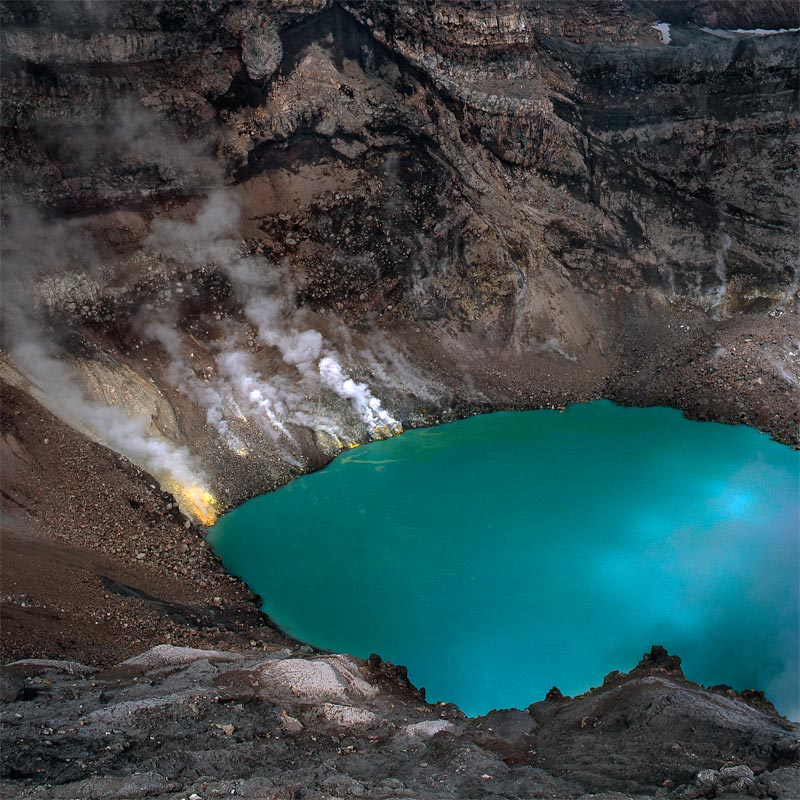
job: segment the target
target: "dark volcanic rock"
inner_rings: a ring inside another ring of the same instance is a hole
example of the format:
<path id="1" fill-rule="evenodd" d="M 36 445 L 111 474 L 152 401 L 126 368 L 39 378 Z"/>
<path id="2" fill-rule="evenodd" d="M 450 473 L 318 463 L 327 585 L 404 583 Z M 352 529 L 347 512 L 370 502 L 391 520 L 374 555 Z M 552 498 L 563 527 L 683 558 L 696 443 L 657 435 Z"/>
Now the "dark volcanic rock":
<path id="1" fill-rule="evenodd" d="M 654 645 L 649 653 L 644 654 L 643 658 L 636 666 L 633 671 L 641 673 L 650 674 L 661 672 L 682 678 L 684 677 L 681 665 L 681 658 L 678 656 L 670 655 L 662 645 Z"/>
<path id="2" fill-rule="evenodd" d="M 284 166 L 339 164 L 341 188 L 377 170 L 390 155 L 404 165 L 394 184 L 424 190 L 429 173 L 433 199 L 452 183 L 449 211 L 469 202 L 475 226 L 489 226 L 502 249 L 532 238 L 542 242 L 553 258 L 591 285 L 649 285 L 681 294 L 717 288 L 716 254 L 724 247 L 727 279 L 740 275 L 763 292 L 789 285 L 797 230 L 796 177 L 797 35 L 720 39 L 695 26 L 712 22 L 711 6 L 718 5 L 718 25 L 769 26 L 792 15 L 786 3 L 754 3 L 734 21 L 735 3 L 707 4 L 690 14 L 671 3 L 672 19 L 691 27 L 682 46 L 661 46 L 652 25 L 661 10 L 660 4 L 615 2 L 499 3 L 492 10 L 457 2 L 428 13 L 424 3 L 287 3 L 280 6 L 174 3 L 166 13 L 157 3 L 118 4 L 94 15 L 79 3 L 6 3 L 4 34 L 4 191 L 9 199 L 82 211 L 202 192 L 228 171 L 240 181 Z M 351 223 L 368 246 L 345 248 L 350 257 L 374 247 L 369 231 L 357 230 L 367 216 L 361 189 L 359 200 L 314 211 L 315 227 L 329 215 L 337 230 Z M 409 290 L 408 255 L 421 258 L 412 234 L 398 230 L 398 249 L 412 251 L 392 263 L 403 271 L 402 289 Z M 316 231 L 307 231 L 316 252 L 328 246 Z M 427 232 L 424 217 L 411 213 L 411 229 Z M 343 262 L 325 265 L 328 275 L 341 273 Z M 412 210 L 412 199 L 395 198 L 402 208 Z"/>
<path id="3" fill-rule="evenodd" d="M 578 698 L 534 705 L 531 712 L 507 710 L 470 720 L 451 709 L 421 703 L 413 690 L 384 692 L 358 662 L 342 656 L 299 657 L 287 650 L 264 656 L 165 647 L 158 647 L 105 672 L 83 674 L 72 664 L 21 662 L 8 667 L 35 694 L 7 706 L 7 722 L 2 734 L 7 796 L 34 798 L 176 797 L 194 792 L 201 797 L 229 794 L 252 798 L 349 795 L 376 798 L 411 796 L 438 798 L 475 797 L 580 797 L 586 791 L 682 798 L 723 796 L 725 791 L 757 797 L 790 797 L 798 783 L 796 729 L 774 713 L 759 712 L 735 697 L 721 698 L 657 667 L 644 674 L 640 668 Z"/>

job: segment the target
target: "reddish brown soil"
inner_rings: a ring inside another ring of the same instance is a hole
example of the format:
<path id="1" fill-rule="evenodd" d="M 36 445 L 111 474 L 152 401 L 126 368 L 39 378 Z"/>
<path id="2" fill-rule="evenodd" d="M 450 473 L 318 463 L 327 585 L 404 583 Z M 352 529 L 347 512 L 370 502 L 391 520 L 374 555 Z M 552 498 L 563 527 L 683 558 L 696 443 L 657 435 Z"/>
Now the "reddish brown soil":
<path id="1" fill-rule="evenodd" d="M 67 657 L 95 664 L 111 664 L 166 640 L 180 645 L 249 647 L 280 639 L 253 604 L 253 597 L 239 581 L 227 576 L 203 541 L 201 528 L 191 527 L 149 477 L 103 447 L 85 439 L 14 388 L 2 384 L 2 437 L 0 443 L 3 474 L 0 582 L 3 660 L 24 657 Z"/>

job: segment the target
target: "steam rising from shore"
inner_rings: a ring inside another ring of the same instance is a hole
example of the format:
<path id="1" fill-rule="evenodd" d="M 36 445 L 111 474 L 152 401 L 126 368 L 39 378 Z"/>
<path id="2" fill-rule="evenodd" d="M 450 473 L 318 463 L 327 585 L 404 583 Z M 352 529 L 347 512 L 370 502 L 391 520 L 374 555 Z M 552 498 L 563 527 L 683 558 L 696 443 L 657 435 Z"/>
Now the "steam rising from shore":
<path id="1" fill-rule="evenodd" d="M 399 433 L 402 429 L 397 421 L 381 407 L 381 401 L 373 396 L 367 384 L 356 382 L 344 373 L 341 366 L 333 356 L 326 356 L 319 361 L 318 368 L 322 382 L 339 396 L 349 400 L 374 437 L 383 438 Z"/>
<path id="2" fill-rule="evenodd" d="M 54 355 L 45 344 L 46 339 L 32 322 L 27 328 L 28 337 L 20 337 L 20 328 L 10 334 L 9 351 L 15 363 L 28 380 L 47 398 L 49 409 L 62 419 L 90 433 L 97 439 L 152 474 L 174 495 L 184 510 L 204 524 L 213 524 L 218 514 L 215 500 L 207 488 L 207 478 L 188 450 L 147 432 L 147 419 L 142 416 L 131 416 L 118 407 L 89 400 L 81 389 L 74 368 Z"/>
<path id="3" fill-rule="evenodd" d="M 241 417 L 242 413 L 231 393 L 226 387 L 218 388 L 198 379 L 182 354 L 180 338 L 176 330 L 161 321 L 154 321 L 147 324 L 144 329 L 144 334 L 159 343 L 169 356 L 170 360 L 167 377 L 175 387 L 205 409 L 207 423 L 214 428 L 228 447 L 235 452 L 242 454 L 246 452 L 244 444 L 231 430 L 225 415 L 226 408 Z"/>
<path id="4" fill-rule="evenodd" d="M 224 272 L 259 342 L 278 356 L 283 368 L 268 376 L 259 371 L 246 345 L 231 333 L 211 345 L 213 362 L 200 375 L 185 351 L 175 312 L 151 318 L 135 317 L 135 326 L 141 335 L 159 345 L 168 359 L 165 376 L 171 385 L 205 411 L 207 423 L 231 451 L 246 456 L 249 448 L 235 425 L 254 421 L 273 442 L 281 459 L 302 467 L 302 451 L 293 428 L 305 428 L 325 434 L 342 446 L 349 443 L 342 423 L 331 415 L 337 399 L 346 401 L 354 415 L 369 437 L 376 439 L 397 434 L 403 429 L 366 382 L 351 375 L 334 343 L 308 322 L 309 316 L 298 308 L 286 269 L 241 254 L 234 236 L 241 216 L 238 204 L 230 191 L 212 191 L 194 221 L 154 219 L 146 246 L 159 257 L 176 261 L 190 268 L 213 266 Z M 53 412 L 144 468 L 175 494 L 185 511 L 208 525 L 217 514 L 206 476 L 188 449 L 148 430 L 150 419 L 90 398 L 82 388 L 79 370 L 61 347 L 54 332 L 46 329 L 40 320 L 42 300 L 36 295 L 47 282 L 79 281 L 94 273 L 101 279 L 102 264 L 80 222 L 50 222 L 33 211 L 13 212 L 3 234 L 3 344 L 21 372 L 38 388 Z M 354 354 L 345 330 L 341 336 L 350 359 L 362 362 L 387 385 L 414 380 L 413 367 L 378 334 L 374 345 Z M 421 398 L 428 388 L 417 378 Z"/>
<path id="5" fill-rule="evenodd" d="M 2 333 L 3 344 L 19 371 L 41 393 L 44 402 L 52 413 L 89 434 L 150 473 L 175 495 L 184 511 L 205 524 L 212 524 L 217 515 L 216 502 L 207 487 L 207 477 L 187 449 L 148 432 L 148 420 L 142 416 L 132 416 L 120 408 L 90 399 L 82 389 L 76 369 L 66 357 L 54 334 L 43 327 L 36 315 L 36 282 L 49 272 L 63 273 L 76 267 L 84 272 L 99 269 L 99 259 L 77 223 L 49 223 L 31 209 L 12 212 L 3 231 Z"/>
<path id="6" fill-rule="evenodd" d="M 283 363 L 297 371 L 296 390 L 274 380 L 266 381 L 245 365 L 245 355 L 242 351 L 222 352 L 217 358 L 221 375 L 230 381 L 238 395 L 246 397 L 252 408 L 266 419 L 274 431 L 291 438 L 285 424 L 304 425 L 340 438 L 340 431 L 327 420 L 319 419 L 305 398 L 326 390 L 348 401 L 372 438 L 383 438 L 400 432 L 402 428 L 397 420 L 387 411 L 365 382 L 356 381 L 342 367 L 341 358 L 333 345 L 319 331 L 305 323 L 302 312 L 297 310 L 290 281 L 282 268 L 240 256 L 235 240 L 229 238 L 239 222 L 239 207 L 231 194 L 220 190 L 211 193 L 194 223 L 163 219 L 154 221 L 148 244 L 154 249 L 197 266 L 212 264 L 223 270 L 244 310 L 246 318 L 256 330 L 259 341 L 278 352 Z"/>

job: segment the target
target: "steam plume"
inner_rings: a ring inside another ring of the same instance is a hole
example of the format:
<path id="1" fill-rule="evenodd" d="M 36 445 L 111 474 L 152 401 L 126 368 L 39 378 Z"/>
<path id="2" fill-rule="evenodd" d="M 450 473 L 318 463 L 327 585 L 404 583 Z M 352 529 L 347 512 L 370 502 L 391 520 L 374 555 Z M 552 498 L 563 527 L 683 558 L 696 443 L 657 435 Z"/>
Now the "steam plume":
<path id="1" fill-rule="evenodd" d="M 239 221 L 239 207 L 232 195 L 221 190 L 211 193 L 194 223 L 174 220 L 155 220 L 149 240 L 150 246 L 177 258 L 183 258 L 196 265 L 214 264 L 223 269 L 244 309 L 246 317 L 256 330 L 260 341 L 278 352 L 284 364 L 298 372 L 298 386 L 307 396 L 324 388 L 349 401 L 373 439 L 388 436 L 401 431 L 399 423 L 383 408 L 366 383 L 356 381 L 343 370 L 340 358 L 333 345 L 317 330 L 303 323 L 302 314 L 296 310 L 290 281 L 280 268 L 242 257 L 234 241 L 229 238 Z M 331 425 L 316 420 L 300 395 L 260 376 L 256 378 L 244 368 L 244 353 L 221 353 L 218 359 L 220 369 L 233 383 L 238 394 L 248 399 L 251 408 L 266 419 L 274 430 L 289 436 L 285 423 L 305 424 L 323 430 L 332 431 Z"/>
<path id="2" fill-rule="evenodd" d="M 226 386 L 219 387 L 210 385 L 198 379 L 194 372 L 184 358 L 178 332 L 161 321 L 152 321 L 145 326 L 144 333 L 161 344 L 170 359 L 167 377 L 176 388 L 206 410 L 207 423 L 215 429 L 228 447 L 240 455 L 246 454 L 246 449 L 243 443 L 231 430 L 225 416 L 225 408 L 229 407 L 235 413 L 241 416 L 241 411 Z"/>
<path id="3" fill-rule="evenodd" d="M 381 401 L 373 396 L 368 386 L 364 383 L 356 382 L 343 372 L 342 368 L 334 356 L 330 355 L 321 358 L 318 367 L 320 376 L 323 384 L 331 389 L 340 397 L 350 400 L 354 408 L 366 425 L 372 437 L 384 438 L 392 435 L 401 432 L 400 424 L 381 407 Z"/>
<path id="4" fill-rule="evenodd" d="M 146 433 L 147 420 L 140 416 L 130 416 L 119 408 L 91 401 L 85 396 L 78 383 L 73 369 L 49 352 L 39 336 L 33 335 L 30 339 L 13 341 L 9 352 L 21 371 L 50 401 L 49 409 L 66 421 L 92 433 L 94 437 L 149 472 L 174 494 L 182 509 L 205 524 L 212 524 L 216 517 L 215 501 L 206 488 L 207 479 L 187 449 Z M 27 332 L 35 332 L 32 325 Z"/>
<path id="5" fill-rule="evenodd" d="M 88 398 L 82 389 L 75 369 L 63 356 L 58 344 L 36 319 L 36 284 L 47 272 L 54 272 L 63 277 L 76 273 L 76 265 L 84 270 L 97 268 L 99 262 L 78 224 L 61 222 L 50 223 L 32 210 L 16 210 L 10 214 L 3 232 L 3 265 L 4 279 L 2 283 L 3 343 L 20 372 L 41 392 L 49 409 L 60 418 L 88 433 L 150 473 L 175 495 L 183 510 L 208 525 L 216 518 L 215 502 L 208 490 L 206 477 L 187 449 L 148 433 L 146 418 L 127 414 L 120 408 L 99 403 Z"/>

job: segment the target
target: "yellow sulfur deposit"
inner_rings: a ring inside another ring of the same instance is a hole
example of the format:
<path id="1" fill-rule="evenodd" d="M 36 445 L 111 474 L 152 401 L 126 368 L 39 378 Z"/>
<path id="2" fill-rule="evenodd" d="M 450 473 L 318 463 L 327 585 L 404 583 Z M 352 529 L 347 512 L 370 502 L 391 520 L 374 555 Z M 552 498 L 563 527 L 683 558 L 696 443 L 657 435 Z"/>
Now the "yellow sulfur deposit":
<path id="1" fill-rule="evenodd" d="M 335 442 L 337 447 L 342 450 L 347 449 L 353 449 L 360 446 L 360 443 L 353 441 L 344 441 L 336 436 L 331 436 Z"/>
<path id="2" fill-rule="evenodd" d="M 203 487 L 199 485 L 184 486 L 180 485 L 175 485 L 169 487 L 182 510 L 205 526 L 213 525 L 219 515 L 216 499 Z"/>
<path id="3" fill-rule="evenodd" d="M 376 426 L 372 432 L 373 439 L 388 439 L 403 432 L 403 428 L 398 423 L 394 422 L 388 425 L 384 424 Z"/>
<path id="4" fill-rule="evenodd" d="M 390 438 L 403 432 L 402 426 L 395 421 L 390 424 L 384 424 L 378 425 L 371 429 L 370 434 L 372 440 L 381 440 Z M 360 446 L 361 442 L 344 440 L 332 435 L 331 437 L 341 450 L 348 449 L 354 449 Z"/>

